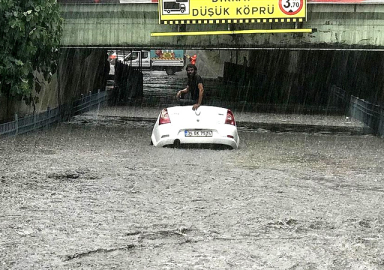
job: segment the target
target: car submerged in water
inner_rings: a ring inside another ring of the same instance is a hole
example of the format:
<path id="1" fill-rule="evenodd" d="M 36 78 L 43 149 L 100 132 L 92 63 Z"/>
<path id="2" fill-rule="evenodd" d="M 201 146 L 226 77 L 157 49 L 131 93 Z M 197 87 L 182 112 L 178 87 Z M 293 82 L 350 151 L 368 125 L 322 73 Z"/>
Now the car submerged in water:
<path id="1" fill-rule="evenodd" d="M 171 146 L 175 147 L 190 146 L 206 146 L 210 147 L 221 146 L 226 148 L 235 149 L 239 148 L 239 138 L 235 118 L 231 110 L 224 108 L 212 106 L 201 106 L 196 110 L 192 110 L 192 106 L 175 106 L 162 109 L 154 126 L 151 137 L 151 144 L 158 147 Z"/>

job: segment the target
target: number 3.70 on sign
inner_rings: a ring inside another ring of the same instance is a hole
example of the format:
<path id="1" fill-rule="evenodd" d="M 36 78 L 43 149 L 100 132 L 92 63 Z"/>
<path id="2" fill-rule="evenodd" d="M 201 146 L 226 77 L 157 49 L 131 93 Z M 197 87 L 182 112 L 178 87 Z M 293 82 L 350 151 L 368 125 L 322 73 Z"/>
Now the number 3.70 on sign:
<path id="1" fill-rule="evenodd" d="M 300 12 L 303 7 L 303 0 L 279 0 L 279 4 L 280 10 L 284 13 L 288 15 L 294 15 Z"/>

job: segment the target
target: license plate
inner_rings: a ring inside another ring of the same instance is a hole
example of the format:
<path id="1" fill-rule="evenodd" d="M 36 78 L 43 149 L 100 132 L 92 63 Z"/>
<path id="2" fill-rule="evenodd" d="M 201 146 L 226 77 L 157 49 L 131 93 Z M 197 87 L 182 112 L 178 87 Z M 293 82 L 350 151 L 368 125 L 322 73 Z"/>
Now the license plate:
<path id="1" fill-rule="evenodd" d="M 185 130 L 185 137 L 212 137 L 212 131 L 210 130 Z"/>

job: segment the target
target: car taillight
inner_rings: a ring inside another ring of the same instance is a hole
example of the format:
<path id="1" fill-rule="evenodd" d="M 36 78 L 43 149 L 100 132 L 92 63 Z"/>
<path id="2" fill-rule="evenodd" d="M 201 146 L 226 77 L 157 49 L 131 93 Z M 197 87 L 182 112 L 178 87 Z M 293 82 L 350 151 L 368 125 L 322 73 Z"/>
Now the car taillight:
<path id="1" fill-rule="evenodd" d="M 232 114 L 231 110 L 227 110 L 227 114 L 225 122 L 225 124 L 236 125 L 235 119 L 233 113 Z"/>
<path id="2" fill-rule="evenodd" d="M 159 121 L 159 125 L 164 124 L 171 123 L 169 115 L 167 109 L 163 109 L 160 114 Z"/>

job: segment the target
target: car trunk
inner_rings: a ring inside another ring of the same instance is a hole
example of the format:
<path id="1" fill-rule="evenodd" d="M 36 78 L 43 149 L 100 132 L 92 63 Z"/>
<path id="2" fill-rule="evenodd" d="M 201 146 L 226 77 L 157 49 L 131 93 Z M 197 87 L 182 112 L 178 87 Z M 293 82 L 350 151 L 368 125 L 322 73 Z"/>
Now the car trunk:
<path id="1" fill-rule="evenodd" d="M 192 110 L 192 106 L 181 106 L 177 107 L 169 108 L 168 111 L 170 117 L 171 123 L 181 128 L 196 128 L 211 127 L 218 124 L 224 124 L 227 110 L 222 108 L 207 106 L 203 106 L 199 107 L 196 111 Z"/>

